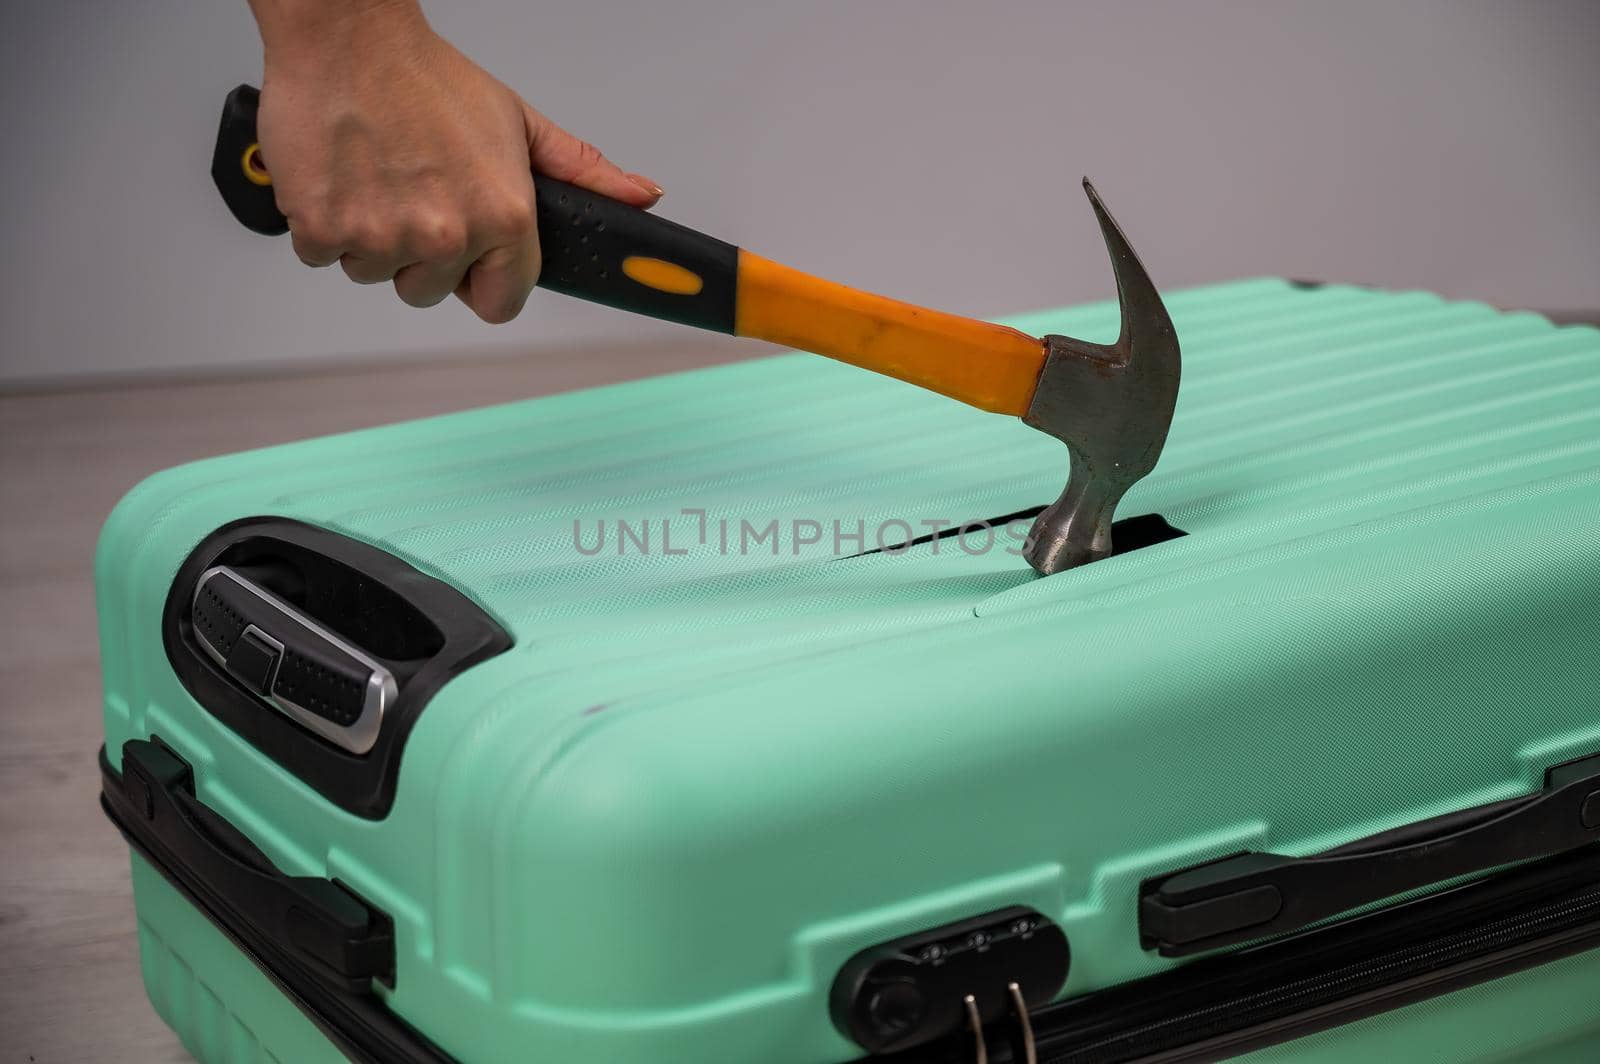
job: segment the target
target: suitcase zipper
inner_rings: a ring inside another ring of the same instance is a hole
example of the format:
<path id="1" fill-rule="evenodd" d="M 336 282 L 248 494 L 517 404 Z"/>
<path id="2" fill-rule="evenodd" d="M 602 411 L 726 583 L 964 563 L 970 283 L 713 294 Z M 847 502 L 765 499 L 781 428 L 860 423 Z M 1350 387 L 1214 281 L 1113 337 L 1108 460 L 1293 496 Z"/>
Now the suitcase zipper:
<path id="1" fill-rule="evenodd" d="M 1578 900 L 1544 907 L 1519 919 L 1510 919 L 1480 933 L 1464 933 L 1431 945 L 1400 950 L 1277 990 L 1239 996 L 1201 1009 L 1178 1014 L 1087 1044 L 1065 1044 L 1071 1037 L 1036 1034 L 1040 1064 L 1107 1064 L 1114 1061 L 1174 1061 L 1211 1059 L 1234 1052 L 1225 1043 L 1243 1019 L 1247 1031 L 1261 1025 L 1290 1025 L 1311 1012 L 1350 1003 L 1356 995 L 1399 996 L 1411 983 L 1466 961 L 1504 951 L 1563 930 L 1587 926 L 1593 938 L 1595 921 L 1600 920 L 1600 889 L 1599 885 Z M 1239 1052 L 1248 1047 L 1249 1034 L 1240 1034 Z M 1381 1009 L 1356 1007 L 1365 1015 Z M 1197 1035 L 1205 1044 L 1195 1045 Z"/>
<path id="2" fill-rule="evenodd" d="M 1338 1025 L 1600 945 L 1600 872 L 1594 854 L 1579 854 L 1578 872 L 1576 885 L 1532 902 L 1516 898 L 1515 884 L 1478 883 L 1340 924 L 1328 925 L 1279 942 L 1189 966 L 1174 973 L 1200 988 L 1209 982 L 1219 990 L 1184 1006 L 1167 994 L 1140 1007 L 1111 1009 L 1090 1023 L 1069 1016 L 1070 1007 L 1057 1006 L 1033 1016 L 1039 1064 L 1109 1064 L 1122 1061 L 1163 1062 L 1215 1060 Z M 1420 910 L 1443 905 L 1460 910 L 1445 928 Z M 1245 973 L 1254 965 L 1260 973 L 1241 986 L 1226 978 L 1230 972 Z M 1471 905 L 1471 894 L 1502 895 L 1497 904 Z M 1407 921 L 1423 929 L 1415 939 L 1404 936 Z M 1300 964 L 1284 964 L 1296 951 L 1304 956 Z M 1522 873 L 1542 880 L 1542 866 Z M 1295 967 L 1310 971 L 1296 979 L 1291 973 Z M 1562 868 L 1550 870 L 1570 884 Z"/>

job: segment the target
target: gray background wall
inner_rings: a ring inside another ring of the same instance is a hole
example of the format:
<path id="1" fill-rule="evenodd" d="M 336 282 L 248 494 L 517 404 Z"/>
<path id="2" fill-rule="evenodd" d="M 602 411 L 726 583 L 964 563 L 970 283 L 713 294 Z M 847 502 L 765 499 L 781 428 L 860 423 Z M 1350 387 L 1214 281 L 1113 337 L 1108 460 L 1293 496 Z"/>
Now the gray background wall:
<path id="1" fill-rule="evenodd" d="M 1111 295 L 1109 273 L 1075 180 L 1091 173 L 1164 287 L 1268 273 L 1432 288 L 1454 296 L 1551 308 L 1600 306 L 1600 11 L 1596 0 L 1121 3 L 693 0 L 663 3 L 616 0 L 436 0 L 427 7 L 438 29 L 550 115 L 667 187 L 663 213 L 808 270 L 912 300 L 981 316 Z M 243 0 L 64 1 L 3 4 L 0 44 L 4 136 L 0 380 L 156 369 L 213 368 L 325 358 L 661 338 L 677 330 L 544 294 L 510 327 L 484 327 L 456 304 L 425 312 L 296 263 L 286 242 L 251 237 L 233 225 L 209 187 L 207 164 L 219 99 L 237 81 L 259 79 L 259 50 Z"/>

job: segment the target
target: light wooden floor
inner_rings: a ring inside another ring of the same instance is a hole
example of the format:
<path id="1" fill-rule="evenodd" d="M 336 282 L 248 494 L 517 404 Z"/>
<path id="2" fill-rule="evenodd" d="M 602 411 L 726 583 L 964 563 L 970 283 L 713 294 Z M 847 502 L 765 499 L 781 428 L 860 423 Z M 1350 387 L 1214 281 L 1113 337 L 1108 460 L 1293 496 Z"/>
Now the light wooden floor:
<path id="1" fill-rule="evenodd" d="M 0 1063 L 165 1062 L 191 1059 L 150 1008 L 141 985 L 125 844 L 99 811 L 96 752 L 101 741 L 100 684 L 91 572 L 94 545 L 102 521 L 121 494 L 151 472 L 204 456 L 766 353 L 761 346 L 709 338 L 674 347 L 574 351 L 528 358 L 466 361 L 443 356 L 425 365 L 371 367 L 230 381 L 170 381 L 0 396 Z"/>

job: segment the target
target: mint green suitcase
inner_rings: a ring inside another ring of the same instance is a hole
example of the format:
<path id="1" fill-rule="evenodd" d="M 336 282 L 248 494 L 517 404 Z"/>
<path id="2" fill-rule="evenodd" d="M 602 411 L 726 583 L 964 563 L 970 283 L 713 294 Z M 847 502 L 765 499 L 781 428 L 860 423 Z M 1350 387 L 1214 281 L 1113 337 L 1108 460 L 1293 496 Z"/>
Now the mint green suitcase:
<path id="1" fill-rule="evenodd" d="M 130 841 L 145 983 L 156 1008 L 201 1060 L 737 1064 L 1178 1061 L 1254 1052 L 1261 1061 L 1600 1060 L 1600 332 L 1431 296 L 1258 280 L 1184 291 L 1169 299 L 1186 357 L 1184 390 L 1163 464 L 1126 498 L 1119 556 L 1040 580 L 1016 554 L 1033 508 L 1055 497 L 1065 473 L 1060 445 L 1023 426 L 818 357 L 790 355 L 217 458 L 155 475 L 109 518 L 96 561 L 106 695 L 103 805 Z M 1030 334 L 1114 335 L 1115 305 L 1100 304 L 1019 318 Z"/>

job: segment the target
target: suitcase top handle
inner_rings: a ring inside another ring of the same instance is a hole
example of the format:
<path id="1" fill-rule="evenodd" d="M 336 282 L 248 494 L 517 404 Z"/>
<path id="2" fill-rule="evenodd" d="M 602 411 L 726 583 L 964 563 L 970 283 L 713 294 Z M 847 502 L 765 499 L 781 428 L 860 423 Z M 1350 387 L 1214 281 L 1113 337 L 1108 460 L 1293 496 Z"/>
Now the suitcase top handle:
<path id="1" fill-rule="evenodd" d="M 399 692 L 395 672 L 274 594 L 227 566 L 215 566 L 203 574 L 192 596 L 192 622 L 199 647 L 245 687 L 315 733 L 356 755 L 367 753 L 376 742 L 386 709 L 392 706 Z"/>
<path id="2" fill-rule="evenodd" d="M 429 700 L 452 677 L 513 645 L 510 635 L 484 609 L 450 585 L 376 546 L 285 518 L 257 517 L 228 524 L 205 538 L 181 565 L 168 593 L 162 620 L 163 642 L 174 673 L 198 705 L 344 810 L 373 819 L 384 817 L 392 803 L 405 739 Z"/>

